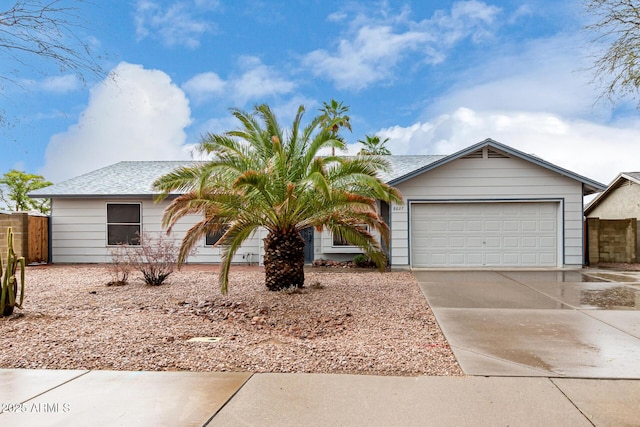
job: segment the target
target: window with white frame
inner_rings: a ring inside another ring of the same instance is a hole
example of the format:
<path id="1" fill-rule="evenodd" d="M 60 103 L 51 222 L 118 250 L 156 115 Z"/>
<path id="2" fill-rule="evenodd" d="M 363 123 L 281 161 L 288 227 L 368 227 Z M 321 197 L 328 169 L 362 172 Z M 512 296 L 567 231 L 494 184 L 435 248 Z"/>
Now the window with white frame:
<path id="1" fill-rule="evenodd" d="M 350 243 L 347 239 L 339 235 L 335 234 L 333 234 L 332 246 L 335 247 L 353 247 L 354 245 Z M 369 226 L 367 225 L 361 225 L 357 227 L 366 231 L 369 231 Z"/>
<path id="2" fill-rule="evenodd" d="M 107 245 L 112 246 L 121 244 L 136 245 L 140 245 L 140 236 L 142 231 L 141 216 L 141 203 L 107 203 Z"/>

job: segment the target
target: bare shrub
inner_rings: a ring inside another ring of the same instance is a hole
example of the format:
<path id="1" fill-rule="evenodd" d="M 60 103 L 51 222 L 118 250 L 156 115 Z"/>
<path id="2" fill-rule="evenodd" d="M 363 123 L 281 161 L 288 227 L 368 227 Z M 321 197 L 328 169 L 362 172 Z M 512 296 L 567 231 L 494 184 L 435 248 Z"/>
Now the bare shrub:
<path id="1" fill-rule="evenodd" d="M 116 270 L 116 267 L 121 274 L 126 270 L 127 275 L 123 278 L 125 284 L 128 273 L 132 270 L 140 271 L 143 275 L 145 283 L 149 285 L 156 286 L 161 285 L 167 278 L 177 267 L 177 262 L 179 250 L 179 246 L 178 242 L 162 233 L 152 235 L 148 233 L 143 233 L 140 240 L 141 245 L 121 245 L 112 251 L 112 270 Z"/>
<path id="2" fill-rule="evenodd" d="M 111 250 L 112 263 L 109 266 L 109 270 L 111 274 L 112 280 L 107 283 L 107 286 L 122 286 L 127 284 L 129 275 L 133 268 L 129 255 L 129 245 L 120 245 Z"/>

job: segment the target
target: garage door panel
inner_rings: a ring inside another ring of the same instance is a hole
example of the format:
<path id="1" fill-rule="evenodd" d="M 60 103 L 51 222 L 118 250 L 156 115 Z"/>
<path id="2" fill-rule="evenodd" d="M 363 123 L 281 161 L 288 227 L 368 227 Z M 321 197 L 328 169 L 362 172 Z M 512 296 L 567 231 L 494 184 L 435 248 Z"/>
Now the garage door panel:
<path id="1" fill-rule="evenodd" d="M 540 247 L 549 248 L 555 248 L 556 246 L 556 240 L 552 238 L 548 237 L 541 237 L 539 240 L 539 245 Z"/>
<path id="2" fill-rule="evenodd" d="M 446 255 L 442 254 L 431 254 L 430 258 L 433 264 L 439 264 L 443 265 L 449 263 L 448 258 Z"/>
<path id="3" fill-rule="evenodd" d="M 515 237 L 504 237 L 503 240 L 503 247 L 506 248 L 516 248 L 520 246 L 519 239 L 516 235 Z"/>
<path id="4" fill-rule="evenodd" d="M 485 257 L 485 261 L 487 264 L 498 265 L 502 264 L 503 262 L 502 255 L 499 253 L 486 253 Z"/>
<path id="5" fill-rule="evenodd" d="M 521 257 L 521 261 L 522 265 L 527 266 L 537 266 L 539 263 L 539 258 L 537 254 L 531 253 L 523 253 Z"/>
<path id="6" fill-rule="evenodd" d="M 483 222 L 478 220 L 470 220 L 468 221 L 467 222 L 467 231 L 473 232 L 476 231 L 481 231 L 483 228 Z"/>
<path id="7" fill-rule="evenodd" d="M 501 242 L 502 239 L 498 236 L 494 236 L 496 237 L 486 237 L 483 241 L 483 246 L 486 248 L 500 248 L 502 247 Z"/>
<path id="8" fill-rule="evenodd" d="M 434 248 L 444 248 L 448 247 L 448 242 L 447 238 L 443 237 L 439 237 L 439 238 L 426 239 L 431 241 L 431 246 Z"/>
<path id="9" fill-rule="evenodd" d="M 432 221 L 431 224 L 430 231 L 436 232 L 439 231 L 447 231 L 448 229 L 448 223 L 445 219 L 441 221 Z"/>
<path id="10" fill-rule="evenodd" d="M 506 232 L 519 232 L 520 230 L 519 223 L 516 221 L 507 220 L 503 221 L 503 231 Z"/>
<path id="11" fill-rule="evenodd" d="M 558 258 L 558 203 L 546 202 L 515 202 L 511 203 L 473 203 L 411 204 L 411 251 L 412 265 L 416 267 L 444 266 L 463 267 L 492 266 L 556 266 Z"/>
<path id="12" fill-rule="evenodd" d="M 456 265 L 461 265 L 465 263 L 466 259 L 464 254 L 456 253 L 450 254 L 449 261 L 449 262 Z"/>
<path id="13" fill-rule="evenodd" d="M 464 231 L 465 229 L 465 223 L 464 221 L 456 220 L 451 220 L 453 221 L 449 221 L 448 228 L 451 231 Z"/>
<path id="14" fill-rule="evenodd" d="M 481 237 L 469 237 L 466 239 L 467 243 L 467 248 L 471 249 L 475 249 L 482 248 L 483 246 L 483 238 Z"/>
<path id="15" fill-rule="evenodd" d="M 449 239 L 449 243 L 450 247 L 455 248 L 462 248 L 466 247 L 466 239 L 463 237 L 452 237 Z"/>
<path id="16" fill-rule="evenodd" d="M 519 254 L 511 253 L 506 253 L 503 258 L 502 263 L 510 265 L 516 265 L 520 263 L 520 256 Z"/>
<path id="17" fill-rule="evenodd" d="M 554 256 L 550 254 L 543 254 L 545 253 L 541 254 L 540 253 L 539 262 L 542 265 L 550 265 L 554 263 L 555 263 L 555 256 Z"/>
<path id="18" fill-rule="evenodd" d="M 501 231 L 501 222 L 496 220 L 486 220 L 484 226 L 484 230 L 487 232 L 497 232 Z"/>
<path id="19" fill-rule="evenodd" d="M 555 231 L 557 222 L 554 220 L 542 220 L 544 221 L 540 221 L 539 226 L 540 230 L 543 231 Z"/>

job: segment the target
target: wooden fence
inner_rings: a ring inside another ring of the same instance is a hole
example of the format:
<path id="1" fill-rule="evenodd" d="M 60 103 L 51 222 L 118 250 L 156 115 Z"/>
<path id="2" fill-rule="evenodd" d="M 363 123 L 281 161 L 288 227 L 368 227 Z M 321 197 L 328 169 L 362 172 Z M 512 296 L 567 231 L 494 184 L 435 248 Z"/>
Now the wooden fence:
<path id="1" fill-rule="evenodd" d="M 6 256 L 7 250 L 7 228 L 11 226 L 14 234 L 14 250 L 18 256 L 24 256 L 28 263 L 47 263 L 49 260 L 49 217 L 45 216 L 31 214 L 24 212 L 4 212 L 0 214 L 0 253 L 4 260 Z"/>

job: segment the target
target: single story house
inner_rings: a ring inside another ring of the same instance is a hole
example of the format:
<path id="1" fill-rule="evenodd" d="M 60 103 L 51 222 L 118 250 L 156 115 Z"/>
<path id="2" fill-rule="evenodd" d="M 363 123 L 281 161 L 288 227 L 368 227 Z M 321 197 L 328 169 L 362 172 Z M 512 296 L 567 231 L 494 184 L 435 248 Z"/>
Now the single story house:
<path id="1" fill-rule="evenodd" d="M 392 170 L 381 178 L 400 190 L 404 198 L 404 205 L 380 203 L 381 214 L 391 228 L 390 263 L 395 268 L 455 267 L 460 268 L 497 267 L 520 268 L 545 267 L 581 267 L 583 263 L 583 196 L 605 190 L 602 184 L 490 139 L 487 139 L 451 155 L 421 155 L 387 156 Z M 51 246 L 53 263 L 94 263 L 109 262 L 111 249 L 119 232 L 132 227 L 145 232 L 161 232 L 161 216 L 169 201 L 155 203 L 151 184 L 158 177 L 188 162 L 168 161 L 129 161 L 118 163 L 31 193 L 31 197 L 52 198 Z M 361 250 L 324 232 L 314 231 L 307 234 L 307 261 L 319 258 L 339 260 L 351 259 Z M 264 230 L 249 238 L 232 261 L 237 263 L 262 262 Z M 196 254 L 189 258 L 189 262 L 219 262 L 220 248 L 212 246 L 215 235 L 202 241 Z M 173 231 L 179 239 L 197 218 L 181 222 Z"/>
<path id="2" fill-rule="evenodd" d="M 620 262 L 631 263 L 640 262 L 640 233 L 638 233 L 638 222 L 640 218 L 640 172 L 625 172 L 618 175 L 605 190 L 594 198 L 587 206 L 584 213 L 587 223 L 587 259 L 591 265 L 606 262 Z"/>

